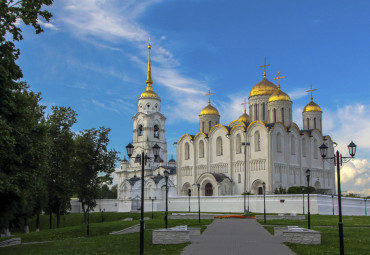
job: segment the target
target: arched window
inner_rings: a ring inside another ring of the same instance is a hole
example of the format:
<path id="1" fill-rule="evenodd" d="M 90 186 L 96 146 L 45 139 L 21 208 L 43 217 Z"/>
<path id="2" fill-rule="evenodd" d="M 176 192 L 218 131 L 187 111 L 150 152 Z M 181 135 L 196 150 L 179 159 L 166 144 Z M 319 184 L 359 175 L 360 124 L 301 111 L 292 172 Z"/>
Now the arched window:
<path id="1" fill-rule="evenodd" d="M 185 145 L 185 160 L 188 160 L 190 158 L 189 147 L 189 143 L 186 142 Z"/>
<path id="2" fill-rule="evenodd" d="M 258 116 L 257 113 L 258 115 L 257 110 L 257 104 L 255 104 L 254 107 L 254 120 L 258 120 Z"/>
<path id="3" fill-rule="evenodd" d="M 265 103 L 263 103 L 262 106 L 262 120 L 265 121 L 266 119 L 266 115 L 265 111 L 267 110 L 265 110 L 266 106 L 265 108 Z"/>
<path id="4" fill-rule="evenodd" d="M 204 158 L 204 143 L 201 139 L 199 142 L 199 158 Z"/>
<path id="5" fill-rule="evenodd" d="M 291 135 L 291 154 L 294 155 L 296 154 L 295 143 L 295 139 L 294 135 Z"/>
<path id="6" fill-rule="evenodd" d="M 276 139 L 277 151 L 278 152 L 282 152 L 282 138 L 280 133 L 277 133 Z"/>
<path id="7" fill-rule="evenodd" d="M 143 126 L 140 124 L 137 129 L 137 132 L 138 136 L 142 136 L 143 134 Z"/>
<path id="8" fill-rule="evenodd" d="M 318 157 L 318 144 L 316 138 L 314 141 L 313 147 L 314 146 L 313 150 L 314 154 L 314 158 L 317 159 Z"/>
<path id="9" fill-rule="evenodd" d="M 241 183 L 241 174 L 238 174 L 238 183 Z"/>
<path id="10" fill-rule="evenodd" d="M 309 118 L 306 119 L 307 125 L 307 129 L 310 129 L 309 123 L 310 125 Z"/>
<path id="11" fill-rule="evenodd" d="M 217 150 L 216 148 L 217 152 L 217 156 L 219 156 L 223 155 L 223 149 L 222 138 L 220 137 L 218 137 L 216 141 L 216 146 Z"/>
<path id="12" fill-rule="evenodd" d="M 211 130 L 212 124 L 211 126 L 211 121 L 209 121 L 209 131 Z"/>
<path id="13" fill-rule="evenodd" d="M 159 129 L 158 125 L 154 125 L 154 136 L 155 138 L 159 138 Z"/>
<path id="14" fill-rule="evenodd" d="M 284 108 L 281 108 L 281 122 L 285 123 L 284 122 Z"/>
<path id="15" fill-rule="evenodd" d="M 254 133 L 254 143 L 255 151 L 259 151 L 261 150 L 260 141 L 260 135 L 258 131 Z"/>
<path id="16" fill-rule="evenodd" d="M 317 128 L 316 123 L 316 118 L 314 118 L 314 128 Z"/>
<path id="17" fill-rule="evenodd" d="M 206 122 L 202 121 L 202 125 L 201 128 L 202 132 L 205 132 L 205 123 Z"/>
<path id="18" fill-rule="evenodd" d="M 274 107 L 273 112 L 273 123 L 276 123 L 276 118 L 277 118 L 276 114 L 276 110 Z"/>
<path id="19" fill-rule="evenodd" d="M 235 141 L 236 145 L 236 153 L 239 154 L 241 153 L 241 138 L 240 134 L 237 134 L 236 137 Z"/>
<path id="20" fill-rule="evenodd" d="M 303 138 L 302 141 L 302 151 L 303 157 L 306 157 L 307 155 L 307 143 L 306 145 L 307 141 L 306 143 L 306 138 Z"/>
<path id="21" fill-rule="evenodd" d="M 149 111 L 150 109 L 150 104 L 147 104 L 147 107 Z"/>
<path id="22" fill-rule="evenodd" d="M 135 158 L 135 162 L 134 160 L 135 163 L 140 163 L 140 158 L 141 160 L 140 154 L 137 154 Z"/>

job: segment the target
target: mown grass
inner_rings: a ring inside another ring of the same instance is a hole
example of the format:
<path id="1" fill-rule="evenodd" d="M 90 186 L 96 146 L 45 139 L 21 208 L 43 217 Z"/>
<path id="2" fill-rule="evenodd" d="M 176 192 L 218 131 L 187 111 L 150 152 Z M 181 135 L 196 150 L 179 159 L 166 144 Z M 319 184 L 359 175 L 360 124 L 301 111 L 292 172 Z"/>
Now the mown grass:
<path id="1" fill-rule="evenodd" d="M 322 215 L 311 215 L 311 229 L 321 232 L 321 237 L 322 245 L 304 245 L 288 243 L 286 245 L 290 247 L 296 254 L 303 255 L 316 254 L 339 254 L 339 243 L 338 220 L 338 216 Z M 344 232 L 344 244 L 345 254 L 351 254 L 355 255 L 362 254 L 370 254 L 370 217 L 360 216 L 343 216 Z M 307 228 L 307 221 L 279 220 L 270 220 L 265 224 L 270 225 L 298 226 Z M 264 226 L 273 235 L 273 226 Z M 263 224 L 263 220 L 259 220 L 259 224 Z"/>
<path id="2" fill-rule="evenodd" d="M 22 243 L 29 242 L 38 242 L 51 241 L 46 243 L 30 244 L 24 244 L 10 247 L 0 248 L 0 254 L 80 254 L 139 254 L 139 246 L 140 234 L 136 233 L 124 235 L 109 235 L 110 232 L 120 230 L 133 225 L 139 224 L 140 213 L 104 213 L 104 223 L 101 222 L 101 214 L 97 213 L 90 213 L 90 237 L 86 236 L 87 225 L 83 223 L 83 214 L 70 214 L 65 217 L 65 226 L 58 229 L 49 229 L 49 219 L 47 215 L 43 215 L 40 219 L 40 232 L 36 233 L 32 227 L 35 219 L 30 219 L 30 225 L 31 233 L 27 234 L 17 232 L 13 230 L 12 235 L 22 238 Z M 145 254 L 160 254 L 169 255 L 180 254 L 182 250 L 187 244 L 169 245 L 152 245 L 152 230 L 164 227 L 164 212 L 156 212 L 153 219 L 145 221 Z M 201 227 L 203 231 L 212 220 L 201 220 L 201 226 L 198 225 L 198 220 L 168 220 L 168 227 L 172 227 L 180 225 L 186 225 L 196 227 Z M 133 221 L 120 221 L 125 218 L 133 218 Z M 145 213 L 145 217 L 151 217 L 151 213 Z"/>

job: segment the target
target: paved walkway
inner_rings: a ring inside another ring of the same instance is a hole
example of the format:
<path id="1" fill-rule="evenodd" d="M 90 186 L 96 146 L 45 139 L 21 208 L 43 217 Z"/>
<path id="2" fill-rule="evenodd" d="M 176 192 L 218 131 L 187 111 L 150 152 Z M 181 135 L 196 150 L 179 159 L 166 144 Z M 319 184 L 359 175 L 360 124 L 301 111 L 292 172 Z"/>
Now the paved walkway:
<path id="1" fill-rule="evenodd" d="M 218 255 L 235 255 L 244 254 L 279 255 L 295 255 L 287 246 L 281 244 L 281 239 L 272 235 L 253 219 L 216 219 L 206 229 L 201 236 L 197 236 L 191 237 L 191 244 L 184 249 L 181 255 L 203 255 L 207 254 Z"/>

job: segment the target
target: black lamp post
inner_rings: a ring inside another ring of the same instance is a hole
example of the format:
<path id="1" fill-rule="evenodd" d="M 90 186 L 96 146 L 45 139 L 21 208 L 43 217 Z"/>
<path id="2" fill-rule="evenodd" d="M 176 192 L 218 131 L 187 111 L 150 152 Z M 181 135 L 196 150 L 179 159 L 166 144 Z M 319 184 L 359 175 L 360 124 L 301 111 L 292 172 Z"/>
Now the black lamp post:
<path id="1" fill-rule="evenodd" d="M 188 189 L 189 205 L 189 214 L 191 212 L 190 205 L 191 191 L 191 189 Z"/>
<path id="2" fill-rule="evenodd" d="M 154 218 L 153 209 L 153 203 L 155 199 L 156 201 L 156 197 L 152 198 L 154 197 L 149 197 L 150 200 L 151 198 L 152 204 L 152 220 Z"/>
<path id="3" fill-rule="evenodd" d="M 198 183 L 196 184 L 192 184 L 195 185 L 196 185 L 198 190 L 198 221 L 200 225 L 200 184 Z"/>
<path id="4" fill-rule="evenodd" d="M 264 203 L 264 224 L 266 224 L 266 210 L 265 195 L 265 185 L 266 185 L 264 181 L 262 184 L 263 185 L 263 189 Z"/>
<path id="5" fill-rule="evenodd" d="M 144 149 L 141 154 L 142 155 L 137 157 L 137 158 L 140 163 L 142 168 L 141 171 L 141 210 L 140 229 L 140 255 L 144 255 L 144 166 L 145 166 L 148 159 L 151 159 L 146 155 L 144 153 Z M 134 146 L 130 143 L 126 146 L 126 148 L 128 157 L 132 158 L 131 157 L 133 153 Z M 160 148 L 156 143 L 152 148 L 153 149 L 154 159 L 158 158 L 159 154 Z M 140 148 L 142 147 L 137 147 Z"/>
<path id="6" fill-rule="evenodd" d="M 305 215 L 304 201 L 304 189 L 302 186 L 302 190 L 303 204 L 303 215 Z"/>
<path id="7" fill-rule="evenodd" d="M 165 220 L 165 227 L 167 230 L 168 226 L 168 183 L 169 173 L 166 169 L 164 172 L 166 187 L 166 205 Z"/>
<path id="8" fill-rule="evenodd" d="M 242 146 L 244 146 L 244 190 L 243 194 L 244 198 L 243 202 L 244 214 L 246 211 L 246 182 L 247 166 L 246 161 L 247 157 L 246 150 L 247 145 L 251 144 L 247 142 L 242 142 Z M 249 210 L 249 195 L 248 197 L 248 212 Z"/>
<path id="9" fill-rule="evenodd" d="M 344 162 L 342 161 L 347 162 L 355 156 L 357 146 L 351 141 L 351 142 L 348 146 L 349 153 L 351 157 L 344 157 L 340 154 L 338 150 L 337 150 L 335 155 L 332 157 L 327 158 L 328 147 L 324 143 L 319 147 L 322 158 L 325 159 L 333 160 L 337 168 L 337 176 L 338 202 L 338 206 L 339 224 L 338 222 L 339 230 L 340 252 L 341 255 L 345 254 L 344 253 L 344 249 L 343 230 L 342 214 L 341 203 L 341 193 L 340 172 L 340 166 Z"/>
<path id="10" fill-rule="evenodd" d="M 307 200 L 308 204 L 308 229 L 310 229 L 310 196 L 309 198 L 310 190 L 309 182 L 310 178 L 310 174 L 311 170 L 309 169 L 306 170 L 307 186 L 307 193 L 308 197 L 307 198 L 308 202 Z"/>

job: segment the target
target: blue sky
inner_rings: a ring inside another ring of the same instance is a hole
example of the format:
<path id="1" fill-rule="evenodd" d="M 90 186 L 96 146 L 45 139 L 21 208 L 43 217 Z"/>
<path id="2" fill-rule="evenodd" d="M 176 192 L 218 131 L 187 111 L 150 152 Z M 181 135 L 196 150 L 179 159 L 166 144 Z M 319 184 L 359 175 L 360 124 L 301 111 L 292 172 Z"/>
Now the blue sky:
<path id="1" fill-rule="evenodd" d="M 34 91 L 42 92 L 42 103 L 50 107 L 54 105 L 72 107 L 79 115 L 75 131 L 102 126 L 111 128 L 111 147 L 123 153 L 132 136 L 132 117 L 137 111 L 137 99 L 145 87 L 148 37 L 152 37 L 152 76 L 154 89 L 162 99 L 162 112 L 167 117 L 166 128 L 169 156 L 175 153 L 175 147 L 171 145 L 185 133 L 195 134 L 198 129 L 198 115 L 207 102 L 206 92 L 209 86 L 214 93 L 211 100 L 221 113 L 221 123 L 227 124 L 241 115 L 243 98 L 248 97 L 251 87 L 262 79 L 264 56 L 270 66 L 267 70 L 267 78 L 271 80 L 277 76 L 277 71 L 286 78 L 281 80 L 282 90 L 289 94 L 293 101 L 293 121 L 302 126 L 301 111 L 311 98 L 305 92 L 312 83 L 317 90 L 314 94 L 314 100 L 323 110 L 323 133 L 331 136 L 338 144 L 338 149 L 347 157 L 347 146 L 352 139 L 358 146 L 357 159 L 345 165 L 342 172 L 343 190 L 370 194 L 370 92 L 368 75 L 370 71 L 370 1 L 279 1 L 167 0 L 136 1 L 108 0 L 55 0 L 53 6 L 47 9 L 55 15 L 49 24 L 44 24 L 45 32 L 36 36 L 31 29 L 22 26 L 25 39 L 18 44 L 22 53 L 18 62 L 22 67 L 25 79 Z"/>

